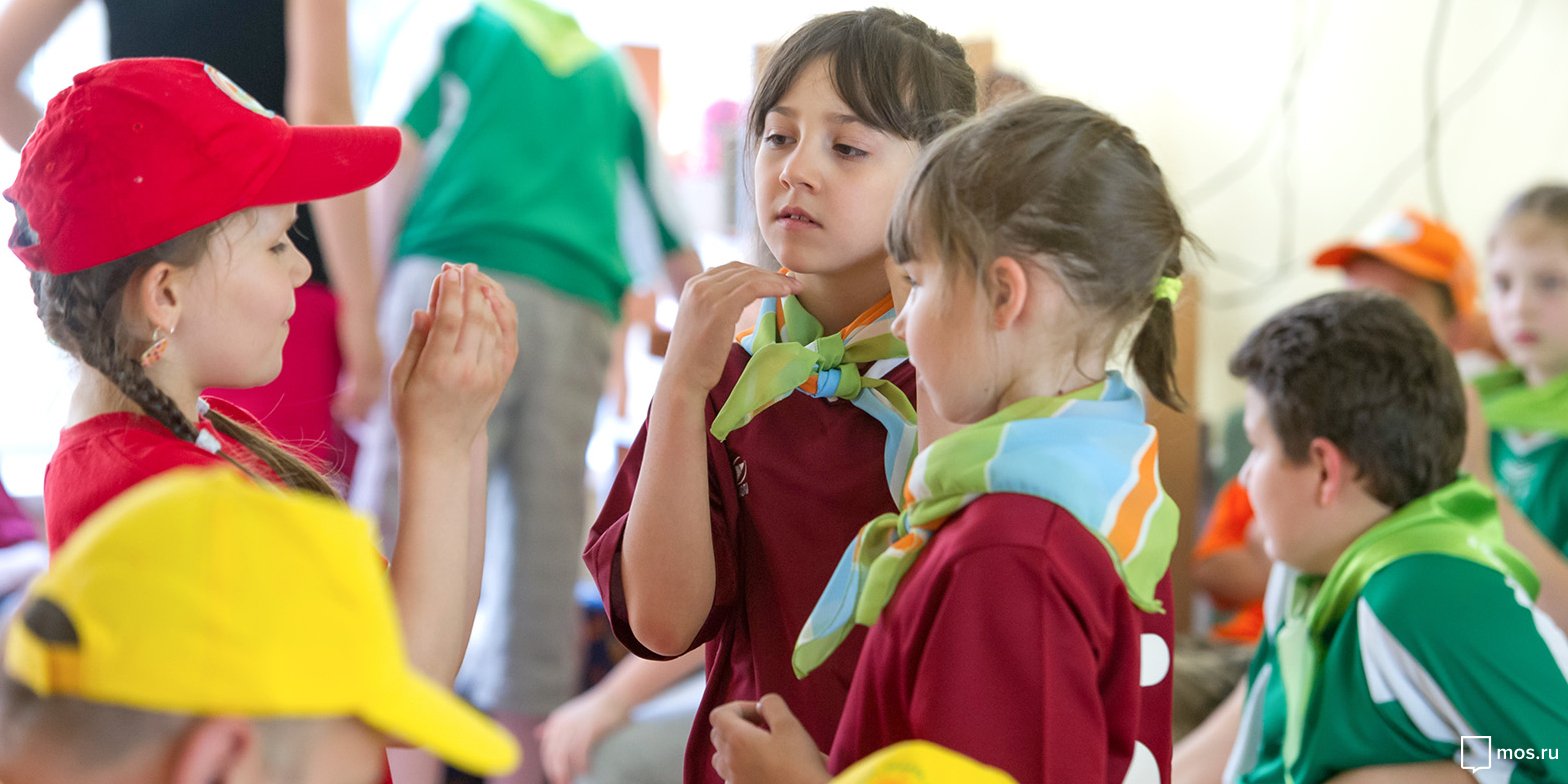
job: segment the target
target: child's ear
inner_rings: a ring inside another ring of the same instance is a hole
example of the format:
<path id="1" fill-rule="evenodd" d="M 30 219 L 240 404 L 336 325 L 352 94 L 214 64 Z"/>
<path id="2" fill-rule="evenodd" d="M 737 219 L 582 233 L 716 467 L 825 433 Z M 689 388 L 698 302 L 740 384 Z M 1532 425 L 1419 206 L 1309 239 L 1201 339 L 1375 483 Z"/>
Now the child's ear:
<path id="1" fill-rule="evenodd" d="M 203 718 L 181 738 L 175 751 L 172 774 L 169 780 L 175 784 L 208 784 L 233 781 L 242 767 L 247 764 L 247 757 L 254 757 L 258 752 L 258 738 L 254 724 L 244 719 L 233 717 Z M 248 760 L 253 766 L 256 760 Z"/>
<path id="2" fill-rule="evenodd" d="M 161 261 L 153 264 L 135 276 L 128 285 L 128 299 L 148 322 L 166 332 L 172 332 L 177 325 L 185 293 L 186 271 L 166 262 Z"/>
<path id="3" fill-rule="evenodd" d="M 1023 313 L 1030 294 L 1028 274 L 1021 261 L 1009 256 L 1001 256 L 993 261 L 985 275 L 992 312 L 992 326 L 998 330 L 1004 330 L 1012 326 Z"/>
<path id="4" fill-rule="evenodd" d="M 1339 447 L 1327 438 L 1319 437 L 1313 439 L 1309 445 L 1309 461 L 1317 473 L 1316 502 L 1323 507 L 1333 506 L 1347 488 L 1347 483 L 1355 481 L 1356 468 L 1346 457 Z"/>

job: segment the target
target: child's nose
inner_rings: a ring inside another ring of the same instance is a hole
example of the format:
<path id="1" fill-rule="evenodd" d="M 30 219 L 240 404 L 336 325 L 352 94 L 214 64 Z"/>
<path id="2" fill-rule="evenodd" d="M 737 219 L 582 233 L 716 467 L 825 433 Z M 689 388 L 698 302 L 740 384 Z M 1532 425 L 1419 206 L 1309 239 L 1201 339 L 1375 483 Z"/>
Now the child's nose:
<path id="1" fill-rule="evenodd" d="M 786 159 L 780 173 L 780 182 L 787 187 L 804 187 L 815 189 L 820 183 L 820 172 L 807 146 L 803 144 L 797 144 L 795 148 Z"/>
<path id="2" fill-rule="evenodd" d="M 297 288 L 309 280 L 311 273 L 311 268 L 308 260 L 289 239 L 290 248 L 288 252 L 291 254 L 290 273 L 290 279 L 293 286 Z"/>
<path id="3" fill-rule="evenodd" d="M 905 322 L 907 311 L 907 302 L 906 307 L 898 311 L 891 326 L 891 333 L 900 340 L 905 340 Z"/>

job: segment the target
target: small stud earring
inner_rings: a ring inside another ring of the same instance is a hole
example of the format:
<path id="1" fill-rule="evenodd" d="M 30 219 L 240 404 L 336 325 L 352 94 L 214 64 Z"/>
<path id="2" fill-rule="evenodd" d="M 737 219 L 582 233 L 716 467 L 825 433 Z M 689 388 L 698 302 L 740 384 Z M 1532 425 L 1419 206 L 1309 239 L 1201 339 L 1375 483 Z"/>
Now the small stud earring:
<path id="1" fill-rule="evenodd" d="M 169 338 L 173 333 L 172 328 L 166 335 L 160 327 L 155 327 L 153 331 L 153 342 L 140 356 L 139 360 L 141 367 L 147 367 L 153 365 L 161 359 L 168 348 Z"/>

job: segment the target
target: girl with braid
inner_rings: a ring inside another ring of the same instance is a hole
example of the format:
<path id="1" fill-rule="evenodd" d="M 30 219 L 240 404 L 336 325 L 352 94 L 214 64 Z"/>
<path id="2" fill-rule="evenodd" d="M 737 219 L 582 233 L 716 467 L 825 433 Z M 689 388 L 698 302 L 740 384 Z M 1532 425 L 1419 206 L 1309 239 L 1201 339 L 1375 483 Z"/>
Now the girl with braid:
<path id="1" fill-rule="evenodd" d="M 67 424 L 45 476 L 44 499 L 49 546 L 57 549 L 95 510 L 140 481 L 180 466 L 226 464 L 261 482 L 333 495 L 333 489 L 310 464 L 273 442 L 251 413 L 200 394 L 210 387 L 245 388 L 267 383 L 278 374 L 295 291 L 310 270 L 287 236 L 299 203 L 354 192 L 384 177 L 398 156 L 399 133 L 393 128 L 290 126 L 210 66 L 186 59 L 120 59 L 85 72 L 53 99 L 23 150 L 17 180 L 4 194 L 19 218 L 8 245 L 31 271 L 38 312 L 49 338 L 82 362 Z M 392 375 L 393 400 L 404 448 L 402 500 L 405 527 L 389 568 L 414 664 L 439 681 L 450 682 L 460 662 L 477 597 L 483 546 L 483 427 L 516 358 L 515 312 L 499 288 L 472 268 L 443 270 L 433 287 L 428 311 L 415 312 L 406 348 Z"/>

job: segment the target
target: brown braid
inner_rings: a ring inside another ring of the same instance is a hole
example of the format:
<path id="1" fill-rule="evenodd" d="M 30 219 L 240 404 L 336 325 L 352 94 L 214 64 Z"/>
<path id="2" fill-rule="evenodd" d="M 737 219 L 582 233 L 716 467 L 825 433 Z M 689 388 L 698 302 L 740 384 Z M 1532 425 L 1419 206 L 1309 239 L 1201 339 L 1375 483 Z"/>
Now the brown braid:
<path id="1" fill-rule="evenodd" d="M 61 276 L 35 271 L 31 280 L 37 313 L 50 340 L 104 376 L 135 405 L 182 440 L 195 443 L 200 433 L 196 425 L 184 416 L 178 405 L 146 375 L 137 358 L 146 347 L 144 340 L 128 334 L 122 324 L 124 292 L 134 276 L 161 260 L 183 269 L 198 263 L 209 238 L 217 231 L 221 221 L 203 226 L 152 248 L 119 260 Z M 333 496 L 338 494 L 328 481 L 305 461 L 266 436 L 213 412 L 208 418 L 219 432 L 237 441 L 269 467 L 286 486 Z M 258 480 L 254 472 L 231 456 L 220 452 L 225 459 Z"/>

